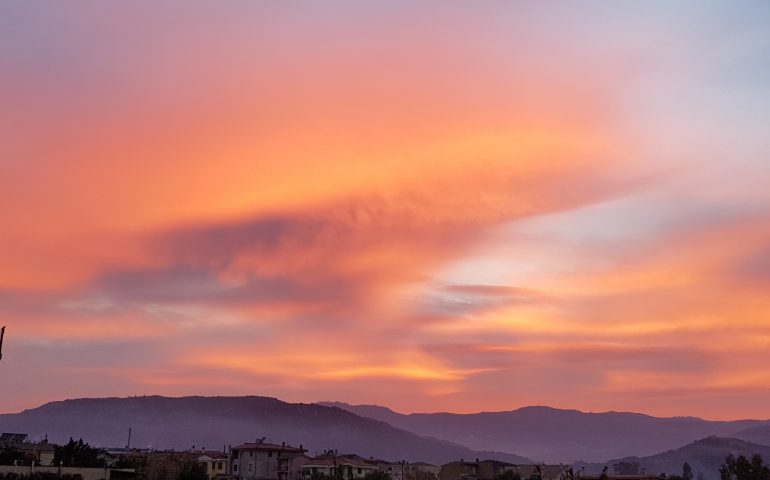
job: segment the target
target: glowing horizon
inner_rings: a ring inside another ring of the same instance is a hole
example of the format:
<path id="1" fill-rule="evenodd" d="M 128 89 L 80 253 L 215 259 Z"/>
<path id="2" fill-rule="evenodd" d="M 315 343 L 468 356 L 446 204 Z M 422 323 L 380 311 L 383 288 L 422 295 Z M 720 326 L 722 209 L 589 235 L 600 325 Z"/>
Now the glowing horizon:
<path id="1" fill-rule="evenodd" d="M 659 416 L 690 415 L 713 419 L 770 418 L 770 189 L 770 144 L 764 126 L 770 124 L 768 4 L 586 4 L 407 2 L 341 2 L 296 4 L 232 3 L 213 6 L 165 3 L 34 5 L 11 2 L 0 7 L 0 141 L 0 321 L 8 326 L 0 372 L 0 411 L 9 412 L 64 398 L 139 395 L 265 395 L 288 401 L 380 404 L 402 412 L 510 410 L 531 404 L 592 411 L 637 411 Z"/>

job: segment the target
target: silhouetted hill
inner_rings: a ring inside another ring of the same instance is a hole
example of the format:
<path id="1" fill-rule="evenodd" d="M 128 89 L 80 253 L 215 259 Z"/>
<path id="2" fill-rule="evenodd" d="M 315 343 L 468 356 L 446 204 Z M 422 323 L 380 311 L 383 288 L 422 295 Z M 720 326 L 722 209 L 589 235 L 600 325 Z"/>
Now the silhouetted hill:
<path id="1" fill-rule="evenodd" d="M 691 443 L 683 447 L 646 457 L 627 457 L 608 461 L 604 463 L 592 463 L 576 462 L 573 466 L 577 468 L 585 468 L 585 473 L 599 473 L 604 465 L 608 466 L 610 472 L 614 471 L 612 465 L 620 462 L 638 462 L 647 474 L 652 474 L 656 475 L 664 472 L 669 475 L 682 475 L 682 467 L 685 462 L 689 463 L 697 479 L 699 475 L 705 480 L 716 480 L 720 479 L 719 468 L 729 454 L 746 456 L 748 458 L 755 454 L 760 454 L 765 460 L 770 460 L 770 447 L 751 443 L 732 438 L 709 437 Z"/>
<path id="2" fill-rule="evenodd" d="M 276 442 L 286 442 L 295 445 L 303 444 L 312 454 L 330 449 L 389 459 L 442 463 L 462 458 L 496 458 L 517 463 L 532 463 L 528 459 L 514 455 L 474 451 L 458 444 L 417 435 L 373 419 L 361 417 L 341 409 L 313 404 L 293 404 L 266 397 L 190 397 L 174 398 L 149 396 L 143 397 L 65 400 L 51 403 L 16 414 L 0 415 L 0 431 L 24 432 L 37 439 L 46 434 L 52 442 L 65 442 L 69 437 L 82 438 L 96 446 L 126 446 L 128 428 L 132 427 L 132 446 L 183 449 L 193 446 L 217 450 L 228 444 L 240 444 L 264 436 Z"/>
<path id="3" fill-rule="evenodd" d="M 676 448 L 707 436 L 733 436 L 739 431 L 770 424 L 766 421 L 746 420 L 728 422 L 720 421 L 708 421 L 694 417 L 658 418 L 642 414 L 620 412 L 586 413 L 575 410 L 563 410 L 547 407 L 526 407 L 511 411 L 464 414 L 439 413 L 421 414 L 400 414 L 384 407 L 368 405 L 353 406 L 341 403 L 323 403 L 340 407 L 359 415 L 387 422 L 394 426 L 419 434 L 464 444 L 474 449 L 513 451 L 534 459 L 555 463 L 570 463 L 577 460 L 602 461 L 609 458 L 633 455 L 643 456 L 657 453 L 664 449 Z"/>

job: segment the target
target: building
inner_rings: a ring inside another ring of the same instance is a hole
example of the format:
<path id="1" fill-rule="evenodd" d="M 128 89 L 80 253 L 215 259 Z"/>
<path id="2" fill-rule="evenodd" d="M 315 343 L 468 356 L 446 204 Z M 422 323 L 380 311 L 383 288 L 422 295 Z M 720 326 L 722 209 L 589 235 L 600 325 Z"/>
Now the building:
<path id="1" fill-rule="evenodd" d="M 24 457 L 24 463 L 42 466 L 52 466 L 54 462 L 55 450 L 55 445 L 48 443 L 47 439 L 40 442 L 29 442 L 27 434 L 11 433 L 2 433 L 0 436 L 0 448 L 7 448 L 19 451 Z"/>
<path id="2" fill-rule="evenodd" d="M 407 464 L 399 462 L 391 462 L 386 460 L 378 459 L 371 457 L 365 461 L 369 464 L 377 467 L 377 469 L 385 473 L 389 476 L 391 480 L 403 480 L 402 475 L 402 470 L 406 474 L 406 470 L 401 468 Z"/>
<path id="3" fill-rule="evenodd" d="M 451 462 L 441 466 L 439 476 L 440 480 L 480 480 L 481 478 L 479 471 L 479 461 L 474 461 L 466 462 L 463 458 L 459 461 Z"/>
<path id="4" fill-rule="evenodd" d="M 439 476 L 441 468 L 440 466 L 422 462 L 413 462 L 407 464 L 408 469 L 406 476 L 406 480 L 437 480 Z"/>
<path id="5" fill-rule="evenodd" d="M 387 474 L 393 480 L 437 480 L 440 472 L 441 467 L 439 466 L 423 462 L 408 462 L 404 461 L 396 462 L 392 462 L 379 459 L 371 458 L 365 461 L 377 466 L 379 470 Z"/>
<path id="6" fill-rule="evenodd" d="M 213 452 L 201 452 L 197 459 L 197 461 L 205 466 L 206 470 L 207 478 L 211 480 L 218 478 L 226 478 L 229 473 L 229 453 L 215 451 Z"/>
<path id="7" fill-rule="evenodd" d="M 482 479 L 493 479 L 507 472 L 522 473 L 517 471 L 519 467 L 515 464 L 507 462 L 494 460 L 486 460 L 479 462 L 479 474 Z M 521 478 L 524 478 L 523 474 Z"/>
<path id="8" fill-rule="evenodd" d="M 458 462 L 451 462 L 440 467 L 439 474 L 440 480 L 491 480 L 508 471 L 517 472 L 517 465 L 510 463 L 496 460 L 468 461 L 462 459 Z"/>
<path id="9" fill-rule="evenodd" d="M 312 457 L 305 454 L 301 454 L 303 455 L 296 456 L 291 459 L 289 463 L 289 479 L 294 480 L 298 480 L 302 478 L 302 466 L 312 461 Z"/>
<path id="10" fill-rule="evenodd" d="M 522 480 L 527 480 L 532 478 L 546 480 L 563 480 L 571 466 L 559 465 L 554 465 L 540 464 L 538 465 L 517 465 L 517 471 Z"/>
<path id="11" fill-rule="evenodd" d="M 351 454 L 338 454 L 333 451 L 329 451 L 321 455 L 317 456 L 301 466 L 301 479 L 308 480 L 320 474 L 329 477 L 341 477 L 347 480 L 362 478 L 370 473 L 380 470 L 376 461 L 369 461 L 357 455 Z"/>
<path id="12" fill-rule="evenodd" d="M 292 460 L 297 457 L 303 456 L 306 451 L 302 446 L 292 447 L 283 443 L 279 445 L 266 442 L 264 437 L 256 442 L 243 444 L 239 446 L 231 448 L 230 455 L 230 477 L 241 480 L 294 480 L 295 475 L 292 469 Z"/>
<path id="13" fill-rule="evenodd" d="M 481 461 L 477 459 L 473 461 L 465 461 L 453 462 L 440 466 L 439 480 L 492 480 L 503 474 L 510 472 L 524 480 L 534 479 L 545 480 L 562 480 L 563 475 L 567 472 L 570 466 L 558 465 L 518 465 L 496 460 L 485 460 Z"/>

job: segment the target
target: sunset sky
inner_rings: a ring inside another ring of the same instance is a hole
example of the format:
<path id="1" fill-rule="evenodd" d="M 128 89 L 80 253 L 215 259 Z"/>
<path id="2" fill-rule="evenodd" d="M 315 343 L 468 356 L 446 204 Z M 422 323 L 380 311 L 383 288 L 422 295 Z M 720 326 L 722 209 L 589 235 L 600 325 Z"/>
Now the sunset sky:
<path id="1" fill-rule="evenodd" d="M 62 398 L 139 395 L 265 395 L 302 403 L 325 400 L 383 404 L 402 412 L 507 410 L 533 404 L 593 411 L 620 410 L 721 419 L 770 417 L 770 33 L 770 2 L 695 2 L 357 2 L 0 2 L 0 325 L 8 325 L 0 370 L 0 412 L 12 412 Z"/>

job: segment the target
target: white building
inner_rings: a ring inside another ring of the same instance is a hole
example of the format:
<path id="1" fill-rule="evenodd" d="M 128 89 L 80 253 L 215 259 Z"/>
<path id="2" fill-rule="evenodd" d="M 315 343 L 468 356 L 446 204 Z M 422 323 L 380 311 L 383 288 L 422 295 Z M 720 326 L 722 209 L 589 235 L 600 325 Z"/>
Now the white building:
<path id="1" fill-rule="evenodd" d="M 301 447 L 292 447 L 284 443 L 279 445 L 265 442 L 264 438 L 253 443 L 248 443 L 232 448 L 230 454 L 230 477 L 240 480 L 294 480 L 295 475 L 292 469 L 292 460 L 303 455 L 307 451 Z"/>
<path id="2" fill-rule="evenodd" d="M 229 455 L 224 452 L 203 452 L 197 457 L 197 461 L 205 466 L 208 480 L 213 480 L 216 478 L 224 478 L 228 476 L 229 470 Z"/>

